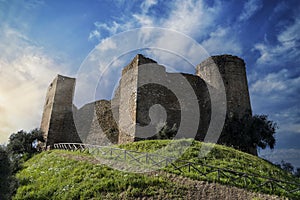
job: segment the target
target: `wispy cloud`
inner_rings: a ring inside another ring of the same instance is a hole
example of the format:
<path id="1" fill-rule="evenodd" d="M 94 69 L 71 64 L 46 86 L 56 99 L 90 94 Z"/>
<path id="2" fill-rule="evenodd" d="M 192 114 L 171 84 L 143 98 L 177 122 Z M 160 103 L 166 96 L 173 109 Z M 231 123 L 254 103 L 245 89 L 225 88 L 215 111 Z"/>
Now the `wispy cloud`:
<path id="1" fill-rule="evenodd" d="M 170 10 L 168 15 L 159 18 L 155 15 L 148 12 L 151 7 L 158 4 L 158 0 L 146 0 L 140 3 L 140 10 L 136 12 L 131 12 L 129 16 L 119 18 L 119 20 L 105 23 L 95 22 L 95 30 L 98 30 L 103 39 L 105 34 L 101 34 L 101 31 L 108 33 L 108 37 L 116 33 L 133 28 L 138 28 L 148 26 L 152 26 L 172 29 L 186 34 L 193 37 L 197 37 L 207 35 L 208 33 L 207 29 L 213 27 L 212 25 L 219 12 L 222 7 L 220 3 L 217 3 L 213 6 L 209 6 L 202 1 L 203 0 L 197 1 L 190 0 L 186 1 L 178 1 L 170 2 Z M 94 35 L 92 30 L 92 32 L 89 36 Z"/>
<path id="2" fill-rule="evenodd" d="M 288 138 L 292 138 L 300 134 L 300 111 L 298 106 L 300 97 L 299 91 L 300 91 L 300 76 L 294 76 L 294 73 L 292 69 L 283 69 L 277 72 L 273 72 L 259 78 L 250 85 L 250 91 L 253 109 L 254 109 L 255 113 L 261 113 L 268 114 L 272 120 L 278 124 L 279 128 L 276 135 L 280 138 L 277 142 L 283 144 L 286 142 L 282 139 L 288 140 Z M 284 155 L 280 155 L 281 159 L 285 158 Z"/>
<path id="3" fill-rule="evenodd" d="M 213 4 L 208 5 L 204 0 L 195 1 L 191 0 L 183 1 L 177 0 L 168 3 L 168 14 L 156 16 L 153 12 L 149 12 L 154 7 L 159 5 L 160 1 L 146 0 L 140 3 L 140 10 L 132 12 L 126 17 L 121 17 L 117 20 L 109 21 L 104 23 L 94 22 L 95 28 L 90 34 L 90 39 L 96 38 L 101 41 L 105 41 L 108 37 L 129 29 L 144 27 L 159 27 L 174 30 L 174 33 L 179 32 L 198 40 L 207 51 L 214 54 L 221 53 L 230 53 L 240 55 L 242 50 L 239 42 L 236 38 L 231 27 L 223 26 L 215 26 L 214 23 L 217 19 L 222 8 L 222 3 L 218 1 Z M 193 73 L 195 69 L 183 64 L 181 55 L 188 55 L 189 61 L 199 61 L 193 64 L 198 65 L 204 56 L 208 57 L 207 53 L 200 52 L 194 45 L 182 38 L 180 39 L 174 34 L 154 34 L 144 29 L 143 36 L 143 41 L 137 41 L 133 44 L 124 42 L 121 43 L 122 47 L 129 44 L 128 49 L 133 49 L 137 46 L 135 44 L 140 44 L 139 48 L 145 47 L 148 41 L 151 47 L 158 47 L 161 49 L 172 49 L 176 55 L 160 51 L 147 51 L 148 55 L 162 64 L 167 64 L 174 67 L 181 66 L 181 71 Z M 115 46 L 105 45 L 100 45 L 106 50 L 115 49 Z M 101 60 L 100 71 L 103 71 L 102 67 L 108 64 Z M 140 40 L 142 38 L 136 38 L 136 40 Z"/>
<path id="4" fill-rule="evenodd" d="M 137 18 L 133 16 L 131 20 L 127 21 L 121 17 L 119 22 L 115 21 L 104 23 L 96 21 L 94 24 L 95 28 L 89 35 L 89 40 L 97 39 L 97 41 L 101 41 L 101 40 L 106 38 L 107 36 L 111 36 L 118 33 L 129 29 L 134 28 L 134 24 L 137 23 Z"/>
<path id="5" fill-rule="evenodd" d="M 271 113 L 277 118 L 281 120 L 282 124 L 286 123 L 285 119 L 300 119 L 298 115 L 299 110 L 292 107 L 297 107 L 300 96 L 299 92 L 300 90 L 300 76 L 294 76 L 293 70 L 283 69 L 277 72 L 273 72 L 261 77 L 250 85 L 250 90 L 251 98 L 254 109 L 258 111 L 263 112 Z M 288 114 L 290 117 L 286 116 L 288 110 L 289 110 Z M 291 113 L 296 112 L 294 116 Z M 296 122 L 294 123 L 300 123 L 300 121 Z M 265 103 L 269 101 L 271 103 Z M 277 114 L 282 113 L 279 115 Z M 276 107 L 276 109 L 273 108 Z"/>
<path id="6" fill-rule="evenodd" d="M 248 0 L 244 5 L 242 12 L 238 19 L 240 21 L 245 21 L 252 17 L 255 13 L 263 7 L 263 4 L 261 0 Z"/>
<path id="7" fill-rule="evenodd" d="M 176 1 L 173 6 L 169 16 L 162 24 L 162 26 L 168 28 L 182 32 L 190 36 L 195 37 L 203 36 L 207 34 L 207 30 L 211 27 L 221 8 L 221 3 L 216 4 L 212 7 L 210 7 L 203 1 L 195 1 L 189 0 L 187 1 Z"/>
<path id="8" fill-rule="evenodd" d="M 123 16 L 106 22 L 95 28 L 99 33 L 99 41 L 128 29 L 153 26 L 170 29 L 183 33 L 199 42 L 209 54 L 234 54 L 243 57 L 249 49 L 248 56 L 255 61 L 247 62 L 247 69 L 250 75 L 250 91 L 252 104 L 254 113 L 261 114 L 268 114 L 270 118 L 279 124 L 278 135 L 288 134 L 296 136 L 299 132 L 300 117 L 297 107 L 298 99 L 300 99 L 299 92 L 300 79 L 295 72 L 295 67 L 295 63 L 300 61 L 299 44 L 300 38 L 299 34 L 300 26 L 299 16 L 295 15 L 292 20 L 286 20 L 279 16 L 278 13 L 284 13 L 287 6 L 284 2 L 276 5 L 271 8 L 274 12 L 269 16 L 264 19 L 257 13 L 268 7 L 269 5 L 260 0 L 249 0 L 238 5 L 221 1 L 215 1 L 212 3 L 203 0 L 195 1 L 191 0 L 183 1 L 176 0 L 168 3 L 167 12 L 162 15 L 155 15 L 155 8 L 160 6 L 161 1 L 140 1 L 139 10 L 131 10 L 127 16 Z M 189 44 L 173 38 L 172 34 L 155 36 L 151 33 L 146 31 L 143 38 L 145 42 L 150 41 L 157 46 L 167 49 L 173 49 L 176 53 L 184 51 L 188 52 L 190 60 L 197 60 L 200 54 Z M 245 31 L 254 19 L 263 20 L 267 20 L 281 19 L 284 21 L 278 21 L 276 31 L 271 28 L 264 27 L 265 33 L 255 33 L 255 36 Z M 149 50 L 145 54 L 158 61 L 161 64 L 173 67 L 180 62 L 180 56 L 172 55 L 167 52 Z M 105 50 L 116 48 L 114 46 L 106 45 Z M 231 13 L 231 9 L 236 9 L 241 7 L 241 11 L 236 11 Z M 185 70 L 182 64 L 180 70 Z M 134 44 L 127 44 L 134 48 Z M 277 18 L 271 18 L 273 14 Z M 267 69 L 263 71 L 255 69 Z M 288 65 L 292 62 L 293 66 Z M 109 80 L 110 76 L 106 78 Z"/>
<path id="9" fill-rule="evenodd" d="M 214 31 L 209 34 L 209 38 L 205 40 L 201 43 L 206 50 L 211 54 L 226 54 L 241 55 L 242 52 L 242 48 L 240 42 L 236 39 L 237 38 L 232 36 L 235 32 L 231 29 L 233 28 L 225 27 L 227 28 L 219 27 Z"/>
<path id="10" fill-rule="evenodd" d="M 90 31 L 89 38 L 87 39 L 91 40 L 95 38 L 96 39 L 100 39 L 101 37 L 101 35 L 99 31 L 97 30 L 93 30 L 91 33 Z"/>
<path id="11" fill-rule="evenodd" d="M 286 137 L 285 140 L 288 140 L 287 136 L 294 137 L 300 133 L 300 118 L 299 104 L 300 94 L 300 80 L 298 68 L 296 63 L 300 63 L 300 51 L 299 47 L 300 37 L 300 19 L 299 14 L 295 15 L 292 14 L 289 21 L 283 20 L 278 22 L 278 31 L 273 40 L 264 39 L 264 41 L 254 45 L 253 51 L 257 51 L 259 54 L 255 64 L 257 69 L 265 72 L 261 74 L 257 73 L 252 73 L 251 80 L 250 91 L 253 108 L 257 111 L 269 114 L 271 118 L 279 124 L 278 136 L 282 138 Z M 280 12 L 286 9 L 286 3 L 276 5 L 273 12 Z M 279 141 L 279 143 L 284 143 L 284 141 Z M 285 157 L 282 153 L 280 157 Z M 271 71 L 266 73 L 265 71 Z"/>
<path id="12" fill-rule="evenodd" d="M 167 15 L 162 16 L 159 18 L 148 11 L 154 6 L 158 6 L 159 1 L 153 0 L 146 0 L 141 2 L 139 11 L 133 12 L 126 18 L 122 17 L 117 21 L 107 22 L 105 23 L 95 22 L 95 29 L 90 33 L 89 38 L 91 40 L 96 38 L 100 41 L 105 38 L 128 29 L 143 27 L 160 27 L 178 31 L 198 40 L 207 51 L 212 54 L 218 54 L 223 53 L 241 55 L 242 50 L 240 42 L 236 37 L 234 27 L 224 26 L 213 26 L 219 16 L 219 14 L 222 9 L 222 2 L 216 2 L 212 5 L 206 4 L 204 0 L 196 1 L 191 0 L 185 1 L 174 1 L 169 3 L 168 6 L 169 11 Z M 170 44 L 166 43 L 171 39 L 167 36 L 161 36 L 162 38 L 153 43 L 163 43 L 167 45 L 178 46 L 178 49 L 186 48 L 185 51 L 190 51 L 189 47 L 181 44 L 179 40 Z"/>
<path id="13" fill-rule="evenodd" d="M 0 47 L 1 51 L 0 60 L 0 116 L 0 143 L 5 142 L 10 134 L 21 129 L 32 129 L 39 126 L 45 95 L 46 88 L 51 80 L 56 74 L 64 69 L 64 67 L 53 59 L 44 54 L 41 47 L 37 46 L 24 35 L 9 26 L 2 26 L 1 29 L 0 39 L 1 43 Z"/>
<path id="14" fill-rule="evenodd" d="M 260 56 L 257 61 L 258 64 L 271 65 L 277 64 L 279 59 L 281 63 L 284 63 L 290 61 L 299 62 L 300 60 L 300 49 L 298 48 L 300 43 L 300 16 L 295 16 L 294 22 L 290 25 L 286 26 L 285 24 L 285 28 L 277 35 L 277 44 L 269 43 L 268 41 L 264 41 L 264 43 L 258 43 L 255 45 L 253 50 L 257 50 L 260 54 Z"/>
<path id="15" fill-rule="evenodd" d="M 94 23 L 95 29 L 90 32 L 88 39 L 90 40 L 97 39 L 99 42 L 100 40 L 113 35 L 133 28 L 137 28 L 147 26 L 158 26 L 158 24 L 154 23 L 154 17 L 152 16 L 148 13 L 149 9 L 158 3 L 158 0 L 145 0 L 140 3 L 140 7 L 139 11 L 136 12 L 128 11 L 131 12 L 129 16 L 118 17 L 118 20 L 116 20 L 109 22 L 101 22 L 97 21 Z M 117 1 L 117 4 L 122 5 L 125 3 L 122 1 Z"/>
<path id="16" fill-rule="evenodd" d="M 266 77 L 261 77 L 261 78 L 251 85 L 250 90 L 252 93 L 263 94 L 268 94 L 278 95 L 278 92 L 281 92 L 286 94 L 286 95 L 290 94 L 294 92 L 295 88 L 299 88 L 300 90 L 300 77 L 292 77 L 292 74 L 287 69 L 283 69 L 276 73 L 270 73 L 265 76 Z"/>
<path id="17" fill-rule="evenodd" d="M 146 12 L 147 14 L 150 8 L 158 3 L 158 0 L 144 0 L 146 1 L 142 2 L 141 6 L 142 12 L 146 14 Z"/>

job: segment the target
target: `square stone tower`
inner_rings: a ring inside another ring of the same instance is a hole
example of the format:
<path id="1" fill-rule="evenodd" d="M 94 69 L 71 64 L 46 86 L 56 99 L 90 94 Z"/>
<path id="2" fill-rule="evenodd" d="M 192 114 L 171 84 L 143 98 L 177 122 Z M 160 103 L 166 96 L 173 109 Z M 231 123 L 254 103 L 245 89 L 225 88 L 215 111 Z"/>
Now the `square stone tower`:
<path id="1" fill-rule="evenodd" d="M 132 62 L 123 69 L 120 83 L 119 92 L 119 143 L 126 143 L 155 137 L 164 126 L 171 128 L 175 128 L 177 133 L 176 138 L 196 138 L 200 140 L 204 138 L 207 130 L 210 119 L 210 102 L 208 90 L 204 81 L 198 76 L 189 74 L 177 73 L 169 73 L 164 66 L 157 64 L 154 60 L 147 58 L 139 54 L 132 60 Z"/>
<path id="2" fill-rule="evenodd" d="M 139 84 L 138 81 L 138 77 L 140 69 L 139 66 L 152 63 L 157 64 L 154 60 L 147 58 L 140 54 L 138 54 L 122 71 L 122 77 L 120 82 L 118 102 L 119 102 L 119 143 L 124 143 L 133 142 L 136 136 L 137 111 L 137 101 Z"/>
<path id="3" fill-rule="evenodd" d="M 66 77 L 61 75 L 57 75 L 48 88 L 46 97 L 46 101 L 44 106 L 44 110 L 40 127 L 44 134 L 45 143 L 45 147 L 49 148 L 53 147 L 54 143 L 67 142 L 72 142 L 76 143 L 81 141 L 77 133 L 73 118 L 72 109 L 74 104 L 72 104 L 75 85 L 75 78 Z"/>

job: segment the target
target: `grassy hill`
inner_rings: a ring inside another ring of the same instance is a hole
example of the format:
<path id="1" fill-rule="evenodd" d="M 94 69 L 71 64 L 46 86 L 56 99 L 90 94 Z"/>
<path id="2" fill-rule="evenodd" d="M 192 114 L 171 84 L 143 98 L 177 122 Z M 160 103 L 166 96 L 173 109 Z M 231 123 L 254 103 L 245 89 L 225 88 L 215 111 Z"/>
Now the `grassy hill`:
<path id="1" fill-rule="evenodd" d="M 194 141 L 192 145 L 184 152 L 180 159 L 199 164 L 198 170 L 190 170 L 182 168 L 183 173 L 169 166 L 155 172 L 142 174 L 118 171 L 101 164 L 98 159 L 92 154 L 88 152 L 71 152 L 60 150 L 55 150 L 44 152 L 33 157 L 24 164 L 24 168 L 17 174 L 20 184 L 14 199 L 135 199 L 139 198 L 158 199 L 186 199 L 184 198 L 197 199 L 201 198 L 210 199 L 225 199 L 226 197 L 230 199 L 277 199 L 277 197 L 259 194 L 260 193 L 266 193 L 289 197 L 293 199 L 300 199 L 300 191 L 291 195 L 280 189 L 272 192 L 270 187 L 252 187 L 251 184 L 262 184 L 264 180 L 258 177 L 254 177 L 253 183 L 243 179 L 235 181 L 226 176 L 216 179 L 217 173 L 211 173 L 205 176 L 198 172 L 208 172 L 209 167 L 204 167 L 211 165 L 249 174 L 255 174 L 261 176 L 267 176 L 276 179 L 300 183 L 300 180 L 270 163 L 257 157 L 241 152 L 225 146 L 215 145 L 211 152 L 202 158 L 198 158 L 200 149 L 206 147 L 211 147 L 211 144 L 202 143 Z M 187 140 L 180 140 L 170 145 L 170 140 L 154 140 L 150 141 L 143 141 L 119 146 L 120 148 L 144 152 L 154 152 L 159 153 L 160 149 L 164 149 L 171 157 L 175 149 L 187 142 Z M 243 188 L 247 183 L 251 191 L 238 188 Z M 181 162 L 177 160 L 177 165 Z"/>

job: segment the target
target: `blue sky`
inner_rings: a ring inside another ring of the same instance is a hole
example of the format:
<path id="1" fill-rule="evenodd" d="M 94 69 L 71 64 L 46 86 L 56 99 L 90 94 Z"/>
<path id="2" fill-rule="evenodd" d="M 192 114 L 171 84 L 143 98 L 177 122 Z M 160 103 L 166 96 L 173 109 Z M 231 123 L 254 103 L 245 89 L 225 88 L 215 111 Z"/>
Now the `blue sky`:
<path id="1" fill-rule="evenodd" d="M 158 27 L 170 29 L 182 33 L 198 42 L 210 55 L 225 54 L 237 55 L 245 60 L 246 64 L 252 106 L 254 114 L 268 114 L 270 119 L 278 123 L 279 129 L 276 134 L 277 144 L 274 151 L 260 151 L 261 156 L 276 162 L 285 161 L 292 162 L 295 166 L 300 167 L 300 109 L 299 105 L 300 89 L 300 2 L 296 0 L 283 1 L 277 0 L 270 1 L 256 0 L 241 1 L 237 0 L 217 1 L 200 0 L 196 1 L 190 0 L 183 1 L 141 0 L 126 1 L 122 0 L 92 0 L 88 1 L 56 0 L 0 0 L 0 143 L 5 143 L 10 134 L 20 129 L 29 130 L 39 126 L 47 86 L 57 73 L 75 77 L 83 61 L 96 45 L 116 34 L 136 28 L 147 27 Z M 130 60 L 132 55 L 122 57 L 123 61 L 117 64 L 124 64 Z"/>

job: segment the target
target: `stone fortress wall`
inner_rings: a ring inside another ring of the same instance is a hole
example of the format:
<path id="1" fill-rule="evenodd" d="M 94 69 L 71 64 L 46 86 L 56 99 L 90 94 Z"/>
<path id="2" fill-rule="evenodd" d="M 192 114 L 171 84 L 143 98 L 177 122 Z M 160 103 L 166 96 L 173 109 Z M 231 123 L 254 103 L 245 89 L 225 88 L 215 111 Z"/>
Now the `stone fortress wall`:
<path id="1" fill-rule="evenodd" d="M 189 131 L 189 127 L 185 127 L 184 135 L 178 136 L 187 138 L 192 137 L 198 140 L 203 140 L 207 131 L 211 118 L 211 100 L 209 91 L 209 87 L 214 88 L 219 88 L 217 78 L 213 76 L 214 73 L 212 65 L 215 64 L 220 72 L 225 87 L 226 95 L 227 115 L 232 116 L 242 117 L 246 114 L 251 114 L 251 108 L 246 73 L 245 64 L 243 60 L 235 56 L 227 55 L 213 56 L 204 61 L 197 66 L 195 75 L 182 73 L 171 73 L 167 72 L 164 66 L 158 64 L 153 60 L 139 54 L 123 69 L 121 79 L 114 97 L 111 101 L 105 100 L 101 100 L 87 104 L 79 109 L 72 105 L 72 101 L 75 84 L 75 79 L 65 77 L 58 75 L 51 84 L 48 90 L 44 110 L 41 127 L 45 134 L 46 145 L 52 145 L 59 142 L 78 142 L 80 136 L 81 142 L 100 145 L 115 144 L 122 144 L 152 137 L 157 131 L 157 127 L 162 124 L 172 127 L 181 127 L 182 120 L 191 121 L 196 120 L 191 117 L 190 119 L 181 119 L 182 113 L 191 113 L 189 116 L 197 115 L 196 111 L 191 102 L 196 102 L 200 109 L 200 115 L 197 133 L 193 133 Z M 193 90 L 195 96 L 185 93 L 184 82 L 185 80 Z M 187 96 L 193 99 L 182 101 L 180 100 L 180 95 Z M 181 91 L 179 95 L 173 91 Z M 72 111 L 75 121 L 74 123 L 72 116 Z M 74 125 L 76 123 L 77 132 Z"/>

